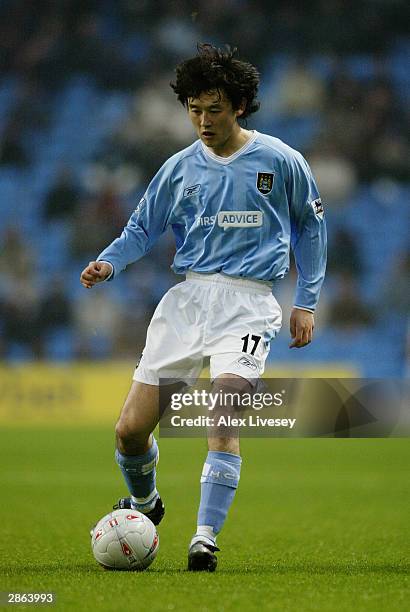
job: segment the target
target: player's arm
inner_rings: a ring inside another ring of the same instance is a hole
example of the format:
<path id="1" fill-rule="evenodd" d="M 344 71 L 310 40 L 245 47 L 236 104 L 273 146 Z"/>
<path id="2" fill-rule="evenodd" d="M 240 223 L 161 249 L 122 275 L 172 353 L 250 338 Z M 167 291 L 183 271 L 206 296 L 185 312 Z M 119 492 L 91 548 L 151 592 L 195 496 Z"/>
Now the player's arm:
<path id="1" fill-rule="evenodd" d="M 327 236 L 323 208 L 317 187 L 308 164 L 301 155 L 297 153 L 290 163 L 290 171 L 288 185 L 292 231 L 291 242 L 296 264 L 298 278 L 294 306 L 292 310 L 290 321 L 290 331 L 292 339 L 290 347 L 300 348 L 310 343 L 313 337 L 314 323 L 314 312 L 318 302 L 321 287 L 325 276 Z"/>
<path id="2" fill-rule="evenodd" d="M 112 279 L 129 265 L 144 256 L 152 247 L 160 236 L 166 229 L 171 208 L 170 176 L 167 164 L 165 164 L 153 178 L 146 192 L 131 216 L 120 237 L 116 239 L 97 257 L 97 261 L 90 262 L 81 274 L 80 280 L 84 287 L 89 288 L 100 282 Z"/>

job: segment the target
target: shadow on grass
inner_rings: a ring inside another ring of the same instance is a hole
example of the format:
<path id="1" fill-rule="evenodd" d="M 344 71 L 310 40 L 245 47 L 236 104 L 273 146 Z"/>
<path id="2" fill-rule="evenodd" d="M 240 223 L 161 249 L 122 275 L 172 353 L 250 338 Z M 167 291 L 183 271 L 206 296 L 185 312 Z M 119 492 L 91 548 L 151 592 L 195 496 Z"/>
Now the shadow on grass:
<path id="1" fill-rule="evenodd" d="M 352 576 L 361 574 L 396 575 L 403 575 L 410 574 L 410 564 L 406 562 L 388 563 L 369 562 L 365 560 L 333 563 L 298 562 L 272 561 L 254 562 L 226 560 L 221 560 L 215 575 L 244 575 L 249 574 L 274 576 L 275 575 L 300 574 L 309 575 L 348 575 Z M 85 562 L 76 564 L 64 563 L 45 563 L 20 567 L 3 567 L 2 573 L 7 575 L 62 575 L 77 575 L 81 576 L 90 575 L 96 576 L 101 575 L 125 575 L 129 572 L 107 571 L 95 564 Z M 163 576 L 194 575 L 186 570 L 185 562 L 168 564 L 163 562 L 149 568 L 143 575 Z M 208 575 L 201 572 L 196 575 Z"/>

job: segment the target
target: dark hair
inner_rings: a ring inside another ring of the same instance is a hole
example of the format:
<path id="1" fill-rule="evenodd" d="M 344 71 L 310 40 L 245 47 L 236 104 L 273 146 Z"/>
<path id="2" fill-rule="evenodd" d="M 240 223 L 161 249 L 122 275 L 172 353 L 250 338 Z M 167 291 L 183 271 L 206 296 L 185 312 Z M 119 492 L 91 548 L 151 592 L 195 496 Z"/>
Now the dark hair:
<path id="1" fill-rule="evenodd" d="M 237 50 L 227 45 L 225 50 L 216 48 L 210 44 L 198 44 L 198 55 L 182 62 L 176 67 L 176 83 L 169 83 L 182 104 L 187 107 L 189 98 L 198 98 L 202 93 L 214 90 L 223 91 L 231 102 L 234 110 L 238 110 L 245 99 L 246 105 L 241 118 L 245 118 L 259 109 L 260 105 L 256 98 L 259 82 L 259 72 L 252 64 L 235 58 Z"/>

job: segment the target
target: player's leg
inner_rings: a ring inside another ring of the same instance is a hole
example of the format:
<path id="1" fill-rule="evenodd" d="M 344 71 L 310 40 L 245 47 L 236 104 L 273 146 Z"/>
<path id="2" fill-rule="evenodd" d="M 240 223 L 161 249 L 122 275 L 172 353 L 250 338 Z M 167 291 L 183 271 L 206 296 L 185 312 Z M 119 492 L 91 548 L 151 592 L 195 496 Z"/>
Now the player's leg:
<path id="1" fill-rule="evenodd" d="M 119 499 L 118 507 L 135 509 L 148 515 L 155 524 L 159 523 L 164 513 L 164 508 L 156 487 L 156 466 L 159 455 L 158 447 L 153 432 L 160 418 L 160 386 L 146 384 L 138 381 L 133 381 L 130 391 L 126 399 L 116 426 L 116 437 L 117 441 L 116 460 L 123 475 L 130 493 L 130 497 Z M 162 407 L 166 406 L 171 395 L 181 387 L 181 382 L 161 388 L 161 401 Z"/>
<path id="2" fill-rule="evenodd" d="M 206 335 L 204 339 L 204 355 L 210 357 L 210 376 L 218 385 L 221 379 L 231 387 L 235 381 L 243 392 L 249 392 L 263 372 L 271 341 L 279 330 L 281 325 L 281 310 L 271 291 L 269 284 L 253 280 L 233 278 L 220 274 L 205 276 L 191 274 L 190 277 L 199 284 L 208 285 L 209 301 L 206 321 L 213 323 L 206 327 Z M 198 546 L 208 546 L 213 557 L 216 536 L 222 527 L 238 486 L 241 464 L 238 436 L 231 431 L 229 435 L 212 432 L 209 442 L 209 451 L 201 479 L 201 500 L 198 518 L 198 530 L 193 539 L 194 544 L 197 537 Z M 213 566 L 192 568 L 193 569 L 215 569 L 216 558 L 212 559 Z M 200 538 L 207 538 L 201 543 Z"/>
<path id="3" fill-rule="evenodd" d="M 184 281 L 170 289 L 158 304 L 148 328 L 145 347 L 140 361 L 134 373 L 134 381 L 116 426 L 117 442 L 116 457 L 132 497 L 120 499 L 119 507 L 133 507 L 144 512 L 155 522 L 159 522 L 163 514 L 163 507 L 156 488 L 156 464 L 158 460 L 158 448 L 156 440 L 152 434 L 159 420 L 161 407 L 165 408 L 172 393 L 178 392 L 185 383 L 173 382 L 197 377 L 202 367 L 202 357 L 200 349 L 201 328 L 197 325 L 192 325 L 191 318 L 195 321 L 202 319 L 196 311 L 202 307 L 203 299 Z"/>
<path id="4" fill-rule="evenodd" d="M 208 430 L 208 453 L 203 468 L 201 479 L 201 496 L 197 520 L 197 530 L 191 541 L 188 559 L 188 567 L 192 570 L 205 570 L 212 571 L 216 568 L 217 560 L 214 552 L 218 549 L 216 545 L 216 537 L 222 528 L 233 500 L 239 483 L 241 463 L 238 429 L 229 427 L 225 428 L 217 427 Z M 225 373 L 217 377 L 212 388 L 213 393 L 232 393 L 239 394 L 251 391 L 251 384 L 246 380 L 238 375 Z M 235 406 L 215 406 L 214 418 L 217 423 L 220 414 L 225 414 L 235 412 Z"/>

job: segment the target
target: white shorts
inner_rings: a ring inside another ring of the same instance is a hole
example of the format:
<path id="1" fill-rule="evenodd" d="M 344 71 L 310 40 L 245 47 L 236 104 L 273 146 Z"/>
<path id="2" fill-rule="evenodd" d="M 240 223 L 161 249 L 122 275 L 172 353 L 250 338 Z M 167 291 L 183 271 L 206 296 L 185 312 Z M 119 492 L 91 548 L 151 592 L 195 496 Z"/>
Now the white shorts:
<path id="1" fill-rule="evenodd" d="M 210 357 L 210 375 L 212 380 L 224 373 L 234 373 L 254 383 L 263 372 L 271 341 L 280 330 L 282 317 L 281 308 L 272 294 L 270 283 L 229 277 L 223 274 L 200 274 L 188 272 L 186 280 L 170 289 L 161 300 L 156 309 L 147 331 L 146 343 L 140 362 L 135 371 L 133 379 L 151 385 L 158 385 L 181 381 L 191 384 L 198 378 L 203 368 L 205 358 Z"/>

